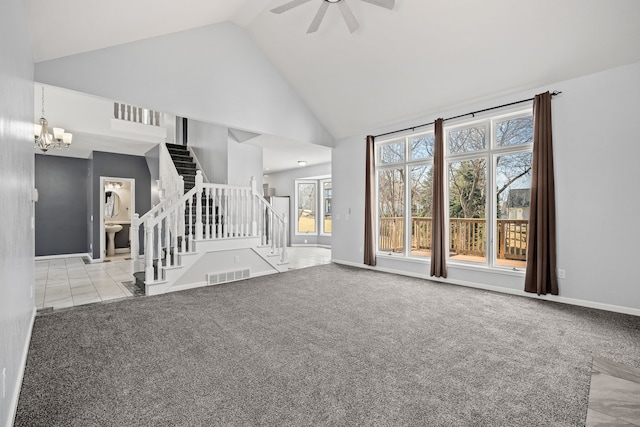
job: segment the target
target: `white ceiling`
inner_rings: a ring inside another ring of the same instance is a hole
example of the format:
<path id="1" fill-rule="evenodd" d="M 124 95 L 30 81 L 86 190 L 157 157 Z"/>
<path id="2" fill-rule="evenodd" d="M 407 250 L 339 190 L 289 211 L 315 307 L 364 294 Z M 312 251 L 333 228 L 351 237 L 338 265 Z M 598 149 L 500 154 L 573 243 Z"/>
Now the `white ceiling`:
<path id="1" fill-rule="evenodd" d="M 442 112 L 463 105 L 549 84 L 640 60 L 640 0 L 397 0 L 393 12 L 359 0 L 347 0 L 361 27 L 350 35 L 336 7 L 331 5 L 317 33 L 305 34 L 322 0 L 313 0 L 280 15 L 269 13 L 270 9 L 289 0 L 185 0 L 179 1 L 131 0 L 26 0 L 35 60 L 39 61 L 223 21 L 232 21 L 246 29 L 335 138 L 365 133 L 389 124 Z M 52 22 L 62 23 L 52 30 Z"/>

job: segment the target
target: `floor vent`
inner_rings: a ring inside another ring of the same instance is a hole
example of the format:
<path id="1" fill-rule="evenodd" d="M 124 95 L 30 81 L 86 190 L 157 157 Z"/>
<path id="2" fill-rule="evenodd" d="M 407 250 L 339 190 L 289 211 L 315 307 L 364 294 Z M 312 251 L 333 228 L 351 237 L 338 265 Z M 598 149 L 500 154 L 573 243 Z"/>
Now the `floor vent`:
<path id="1" fill-rule="evenodd" d="M 206 275 L 207 283 L 209 285 L 214 285 L 219 284 L 250 278 L 250 269 L 243 269 L 239 270 L 224 272 L 214 273 L 210 273 Z"/>

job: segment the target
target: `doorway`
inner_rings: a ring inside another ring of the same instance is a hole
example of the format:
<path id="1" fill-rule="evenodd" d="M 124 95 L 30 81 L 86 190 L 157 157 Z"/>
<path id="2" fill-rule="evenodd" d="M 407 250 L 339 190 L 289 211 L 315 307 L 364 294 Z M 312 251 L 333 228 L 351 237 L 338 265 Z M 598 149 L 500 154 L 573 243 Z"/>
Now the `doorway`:
<path id="1" fill-rule="evenodd" d="M 100 260 L 104 261 L 110 258 L 123 257 L 130 257 L 131 225 L 135 208 L 135 179 L 128 178 L 100 176 L 100 198 L 102 206 L 100 210 Z"/>

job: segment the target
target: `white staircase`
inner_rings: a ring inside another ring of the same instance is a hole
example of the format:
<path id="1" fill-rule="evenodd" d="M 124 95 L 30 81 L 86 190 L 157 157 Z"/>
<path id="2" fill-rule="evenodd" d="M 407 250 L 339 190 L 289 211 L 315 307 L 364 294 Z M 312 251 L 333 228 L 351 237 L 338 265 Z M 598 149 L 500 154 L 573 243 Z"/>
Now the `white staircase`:
<path id="1" fill-rule="evenodd" d="M 256 189 L 256 182 L 253 177 L 249 187 L 241 187 L 204 183 L 202 173 L 197 171 L 195 188 L 183 194 L 184 184 L 181 177 L 162 188 L 175 190 L 141 218 L 136 213 L 132 222 L 131 251 L 136 271 L 144 271 L 145 295 L 153 295 L 196 287 L 218 284 L 288 270 L 286 247 L 287 218 L 277 213 Z M 144 255 L 140 255 L 140 248 L 144 248 Z"/>

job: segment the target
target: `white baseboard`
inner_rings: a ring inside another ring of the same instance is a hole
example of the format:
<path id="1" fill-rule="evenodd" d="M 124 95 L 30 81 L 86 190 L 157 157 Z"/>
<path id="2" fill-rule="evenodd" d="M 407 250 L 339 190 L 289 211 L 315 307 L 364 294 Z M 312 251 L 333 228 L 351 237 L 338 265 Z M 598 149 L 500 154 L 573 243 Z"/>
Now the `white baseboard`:
<path id="1" fill-rule="evenodd" d="M 339 260 L 332 259 L 333 263 L 399 275 L 418 278 L 444 283 L 509 294 L 524 297 L 579 306 L 632 315 L 636 316 L 640 316 L 640 309 L 590 301 L 553 295 L 539 295 L 518 290 L 485 284 L 451 279 L 447 279 L 432 277 L 426 274 L 419 274 L 407 272 L 400 270 L 378 267 L 372 267 L 368 265 Z"/>
<path id="2" fill-rule="evenodd" d="M 37 256 L 36 255 L 35 260 L 44 260 L 61 259 L 65 258 L 82 257 L 87 257 L 91 260 L 91 256 L 87 253 L 76 253 L 74 254 L 65 254 L 55 255 L 41 256 Z"/>
<path id="3" fill-rule="evenodd" d="M 35 319 L 37 311 L 36 307 L 34 306 L 32 313 L 29 327 L 21 357 L 18 376 L 13 392 L 11 396 L 10 411 L 6 420 L 6 426 L 13 426 L 17 411 L 18 403 L 25 371 L 28 353 Z"/>

